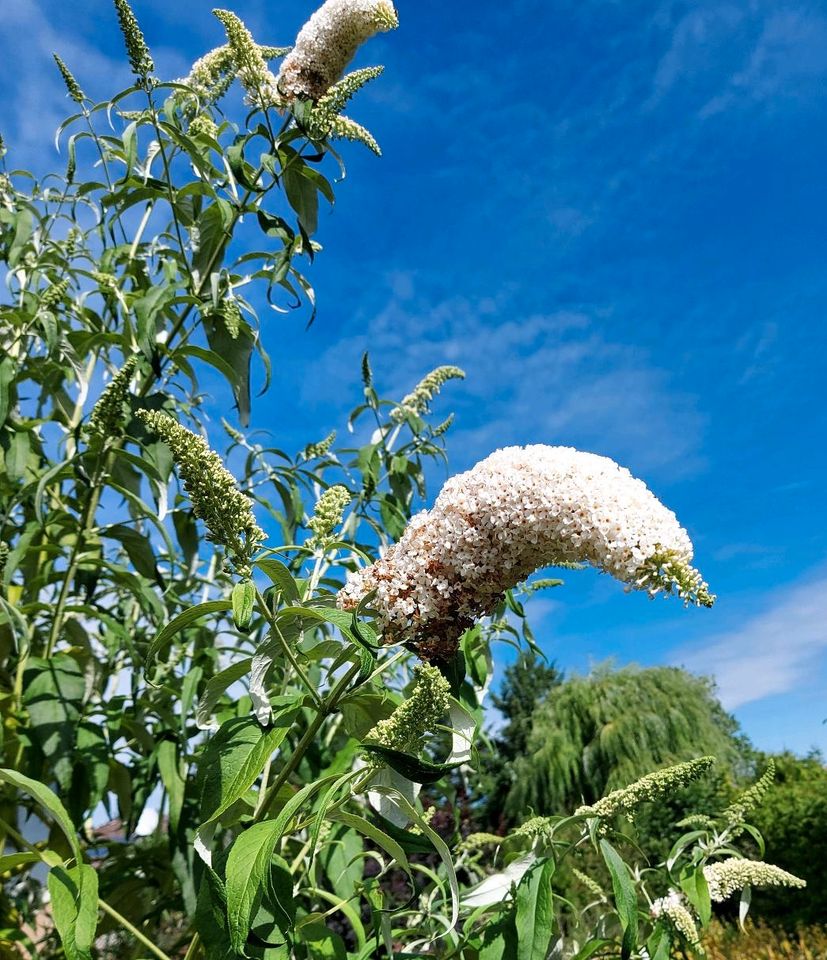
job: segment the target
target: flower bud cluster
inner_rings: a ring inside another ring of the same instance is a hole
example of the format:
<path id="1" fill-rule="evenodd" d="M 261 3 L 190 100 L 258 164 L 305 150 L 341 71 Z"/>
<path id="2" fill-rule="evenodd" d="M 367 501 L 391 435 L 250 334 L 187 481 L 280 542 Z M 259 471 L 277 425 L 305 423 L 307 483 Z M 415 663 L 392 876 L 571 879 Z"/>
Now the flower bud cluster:
<path id="1" fill-rule="evenodd" d="M 307 99 L 318 101 L 341 77 L 360 45 L 376 34 L 396 28 L 398 24 L 398 18 L 391 0 L 326 0 L 299 32 L 293 49 L 284 60 L 278 75 L 278 89 L 286 100 Z"/>
<path id="2" fill-rule="evenodd" d="M 64 298 L 69 288 L 70 282 L 68 278 L 63 278 L 52 283 L 42 291 L 40 296 L 39 307 L 45 310 L 53 311 Z"/>
<path id="3" fill-rule="evenodd" d="M 324 546 L 329 542 L 330 534 L 341 522 L 345 509 L 352 499 L 350 492 L 343 485 L 334 485 L 326 490 L 322 495 L 316 505 L 313 516 L 308 521 L 309 528 L 313 531 L 313 536 L 307 541 L 309 546 Z"/>
<path id="4" fill-rule="evenodd" d="M 711 901 L 722 902 L 748 885 L 755 887 L 778 887 L 801 888 L 807 886 L 805 881 L 772 864 L 740 858 L 732 858 L 705 865 L 703 869 L 704 876 L 708 884 Z"/>
<path id="5" fill-rule="evenodd" d="M 77 81 L 65 63 L 57 54 L 52 54 L 71 99 L 81 105 L 85 99 L 84 94 Z"/>
<path id="6" fill-rule="evenodd" d="M 237 75 L 247 94 L 247 100 L 251 105 L 266 109 L 277 103 L 279 99 L 276 84 L 276 77 L 269 69 L 261 50 L 240 18 L 230 11 L 219 9 L 213 12 L 225 28 L 229 46 Z"/>
<path id="7" fill-rule="evenodd" d="M 127 0 L 114 0 L 120 27 L 124 40 L 131 68 L 136 76 L 145 81 L 154 70 L 154 63 L 142 32 L 135 16 Z"/>
<path id="8" fill-rule="evenodd" d="M 86 428 L 87 439 L 95 438 L 105 440 L 119 436 L 124 422 L 124 405 L 129 394 L 129 388 L 137 366 L 137 357 L 131 356 L 103 391 L 94 406 Z"/>
<path id="9" fill-rule="evenodd" d="M 212 139 L 216 139 L 218 134 L 218 127 L 216 123 L 208 113 L 204 112 L 196 115 L 190 122 L 188 128 L 189 135 L 194 137 L 201 136 L 206 136 Z"/>
<path id="10" fill-rule="evenodd" d="M 691 604 L 708 607 L 712 607 L 717 597 L 709 592 L 708 585 L 702 578 L 699 572 L 690 566 L 685 557 L 673 550 L 659 550 L 641 566 L 638 577 L 634 585 L 637 589 L 646 590 L 653 596 L 658 593 L 677 594 L 687 606 Z"/>
<path id="11" fill-rule="evenodd" d="M 572 873 L 589 892 L 591 895 L 600 900 L 605 900 L 605 894 L 600 885 L 585 873 L 576 868 L 572 867 Z"/>
<path id="12" fill-rule="evenodd" d="M 770 759 L 767 769 L 761 777 L 724 811 L 723 818 L 727 823 L 733 826 L 743 823 L 746 818 L 761 802 L 773 784 L 775 777 L 775 760 Z"/>
<path id="13" fill-rule="evenodd" d="M 610 819 L 618 814 L 632 815 L 638 806 L 645 802 L 657 800 L 671 795 L 678 789 L 702 776 L 714 764 L 714 758 L 709 756 L 677 764 L 649 774 L 629 785 L 613 791 L 592 805 L 584 805 L 577 809 L 576 814 Z"/>
<path id="14" fill-rule="evenodd" d="M 450 685 L 437 668 L 427 664 L 420 664 L 415 669 L 416 677 L 415 684 L 410 696 L 386 719 L 379 722 L 368 734 L 366 739 L 388 748 L 414 755 L 419 754 L 425 744 L 427 734 L 436 728 L 448 708 L 450 695 Z"/>
<path id="15" fill-rule="evenodd" d="M 157 434 L 170 448 L 197 518 L 203 520 L 207 527 L 209 540 L 226 546 L 237 566 L 243 566 L 266 537 L 254 518 L 251 499 L 239 490 L 235 479 L 204 439 L 185 428 L 168 415 L 159 411 L 140 410 L 137 414 L 149 430 Z"/>
<path id="16" fill-rule="evenodd" d="M 406 396 L 392 413 L 391 418 L 397 422 L 402 422 L 408 414 L 420 415 L 428 411 L 431 401 L 445 383 L 452 379 L 465 379 L 465 372 L 459 367 L 447 365 L 439 367 L 427 374 L 412 392 Z"/>
<path id="17" fill-rule="evenodd" d="M 700 940 L 694 918 L 687 907 L 681 894 L 671 889 L 667 896 L 658 899 L 653 902 L 651 908 L 651 916 L 656 919 L 666 918 L 676 930 L 680 934 L 691 944 L 696 944 Z"/>
<path id="18" fill-rule="evenodd" d="M 336 439 L 337 434 L 334 429 L 323 440 L 313 443 L 308 444 L 304 451 L 304 456 L 306 460 L 322 458 L 328 453 Z"/>
<path id="19" fill-rule="evenodd" d="M 635 588 L 644 562 L 666 548 L 689 561 L 692 556 L 692 542 L 675 517 L 641 482 L 610 459 L 564 447 L 536 446 L 503 448 L 445 484 L 432 509 L 413 516 L 400 540 L 374 564 L 350 575 L 338 598 L 340 607 L 353 610 L 367 593 L 376 590 L 374 604 L 386 642 L 412 641 L 425 659 L 452 657 L 461 634 L 479 617 L 492 612 L 504 593 L 543 566 L 570 563 L 588 563 Z M 402 403 L 419 410 L 447 374 L 443 372 L 426 381 Z M 656 589 L 651 581 L 645 589 Z"/>

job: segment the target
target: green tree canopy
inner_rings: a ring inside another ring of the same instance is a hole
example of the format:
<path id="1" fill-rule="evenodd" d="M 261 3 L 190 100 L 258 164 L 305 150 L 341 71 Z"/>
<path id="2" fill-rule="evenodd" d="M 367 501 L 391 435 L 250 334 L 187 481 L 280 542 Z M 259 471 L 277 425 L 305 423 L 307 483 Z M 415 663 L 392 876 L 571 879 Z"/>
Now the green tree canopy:
<path id="1" fill-rule="evenodd" d="M 734 720 L 720 707 L 711 681 L 672 667 L 640 668 L 632 665 L 618 670 L 604 664 L 585 677 L 574 677 L 551 689 L 534 713 L 523 756 L 513 762 L 510 788 L 504 804 L 508 819 L 522 818 L 529 809 L 540 815 L 572 809 L 582 803 L 592 803 L 607 792 L 633 781 L 650 770 L 706 754 L 716 755 L 722 769 L 735 770 L 744 755 L 745 743 Z"/>

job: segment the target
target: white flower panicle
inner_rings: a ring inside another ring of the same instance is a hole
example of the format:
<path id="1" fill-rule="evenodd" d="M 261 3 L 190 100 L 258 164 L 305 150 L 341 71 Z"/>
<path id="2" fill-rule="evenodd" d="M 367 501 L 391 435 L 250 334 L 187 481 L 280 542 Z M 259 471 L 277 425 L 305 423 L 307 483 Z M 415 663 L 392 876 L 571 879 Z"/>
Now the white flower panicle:
<path id="1" fill-rule="evenodd" d="M 688 568 L 693 552 L 691 541 L 675 517 L 641 482 L 610 459 L 564 447 L 537 445 L 500 449 L 468 471 L 447 481 L 431 510 L 414 515 L 399 542 L 371 567 L 350 574 L 339 596 L 340 607 L 353 610 L 368 592 L 377 591 L 371 605 L 376 609 L 385 642 L 411 641 L 425 659 L 451 658 L 459 637 L 477 618 L 492 612 L 504 593 L 539 568 L 562 563 L 588 563 L 636 589 L 645 562 L 660 551 L 672 550 Z M 645 587 L 650 593 L 658 588 L 652 580 Z"/>
<path id="2" fill-rule="evenodd" d="M 286 100 L 304 99 L 319 100 L 341 77 L 360 45 L 378 33 L 398 27 L 398 19 L 392 0 L 326 0 L 299 32 L 293 49 L 283 62 L 278 77 L 278 89 Z"/>
<path id="3" fill-rule="evenodd" d="M 678 933 L 682 935 L 691 945 L 699 942 L 699 935 L 693 916 L 687 907 L 681 894 L 671 889 L 667 895 L 654 901 L 651 907 L 651 914 L 654 919 L 667 919 Z"/>
<path id="4" fill-rule="evenodd" d="M 592 805 L 581 806 L 575 814 L 609 819 L 618 814 L 632 815 L 638 806 L 645 802 L 656 800 L 671 795 L 676 790 L 697 779 L 707 771 L 715 761 L 714 757 L 709 756 L 673 765 L 646 775 L 630 785 L 613 791 Z"/>
<path id="5" fill-rule="evenodd" d="M 732 858 L 706 865 L 702 870 L 708 885 L 711 901 L 722 902 L 748 885 L 755 887 L 776 887 L 805 888 L 806 881 L 791 874 L 777 866 L 760 861 L 737 858 Z"/>

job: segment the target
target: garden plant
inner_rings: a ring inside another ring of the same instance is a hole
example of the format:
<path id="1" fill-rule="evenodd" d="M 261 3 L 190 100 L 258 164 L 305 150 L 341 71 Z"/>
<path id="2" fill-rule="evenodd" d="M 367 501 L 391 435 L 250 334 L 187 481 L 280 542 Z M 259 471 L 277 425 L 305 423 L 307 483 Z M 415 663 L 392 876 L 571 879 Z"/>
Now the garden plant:
<path id="1" fill-rule="evenodd" d="M 321 205 L 330 204 L 346 151 L 380 146 L 346 111 L 358 90 L 381 75 L 378 66 L 346 71 L 361 43 L 398 25 L 392 0 L 326 0 L 289 47 L 263 46 L 232 11 L 215 10 L 217 45 L 180 80 L 158 78 L 147 41 L 127 0 L 114 2 L 135 84 L 103 103 L 88 99 L 73 66 L 55 57 L 74 111 L 58 132 L 66 170 L 40 178 L 15 167 L 13 143 L 0 146 L 0 256 L 6 268 L 0 315 L 0 692 L 2 714 L 0 947 L 4 956 L 90 959 L 455 957 L 475 960 L 612 957 L 662 959 L 697 955 L 717 904 L 739 903 L 743 920 L 753 886 L 800 887 L 796 877 L 761 860 L 761 838 L 749 819 L 770 784 L 772 770 L 716 817 L 691 818 L 667 859 L 653 862 L 634 842 L 634 812 L 708 773 L 714 758 L 697 757 L 550 816 L 532 816 L 505 834 L 469 832 L 462 799 L 472 781 L 499 646 L 539 653 L 528 620 L 532 596 L 591 566 L 623 584 L 692 607 L 711 607 L 715 599 L 692 564 L 692 543 L 677 519 L 639 480 L 604 456 L 541 444 L 495 451 L 471 470 L 450 478 L 426 511 L 429 465 L 443 460 L 452 420 L 431 416 L 438 393 L 463 372 L 447 365 L 431 372 L 403 398 L 382 398 L 376 384 L 393 358 L 364 356 L 361 398 L 341 432 L 286 451 L 253 414 L 250 371 L 268 381 L 290 357 L 267 357 L 260 332 L 281 312 L 313 317 L 316 296 L 310 283 Z"/>

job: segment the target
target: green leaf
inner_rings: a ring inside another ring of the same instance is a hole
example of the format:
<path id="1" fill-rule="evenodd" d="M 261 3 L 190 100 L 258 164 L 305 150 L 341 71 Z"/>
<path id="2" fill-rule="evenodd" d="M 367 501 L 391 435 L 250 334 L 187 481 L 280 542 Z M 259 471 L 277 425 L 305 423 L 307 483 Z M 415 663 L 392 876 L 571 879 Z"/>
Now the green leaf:
<path id="1" fill-rule="evenodd" d="M 163 580 L 158 572 L 155 555 L 149 539 L 133 527 L 122 524 L 114 524 L 101 530 L 101 536 L 116 540 L 123 546 L 129 559 L 138 573 L 149 579 L 153 579 L 163 587 Z"/>
<path id="2" fill-rule="evenodd" d="M 606 839 L 600 839 L 600 848 L 611 877 L 616 907 L 623 931 L 623 938 L 621 948 L 621 957 L 626 960 L 630 957 L 637 943 L 638 914 L 637 909 L 637 894 L 628 867 L 614 848 Z"/>
<path id="3" fill-rule="evenodd" d="M 11 357 L 7 356 L 0 360 L 0 429 L 4 425 L 13 399 L 13 386 L 17 371 L 17 367 L 14 361 Z"/>
<path id="4" fill-rule="evenodd" d="M 509 910 L 506 914 L 495 921 L 486 925 L 483 935 L 483 941 L 479 953 L 479 960 L 512 960 L 516 955 L 517 946 L 513 912 Z"/>
<path id="5" fill-rule="evenodd" d="M 711 918 L 711 900 L 708 885 L 701 866 L 691 870 L 681 877 L 680 886 L 697 913 L 703 927 L 707 926 Z"/>
<path id="6" fill-rule="evenodd" d="M 157 750 L 157 762 L 161 779 L 168 796 L 168 813 L 171 833 L 177 833 L 184 800 L 186 781 L 186 768 L 180 759 L 177 743 L 171 739 L 162 739 L 158 745 Z"/>
<path id="7" fill-rule="evenodd" d="M 50 897 L 52 914 L 63 945 L 67 960 L 91 960 L 91 948 L 97 926 L 98 894 L 98 878 L 96 870 L 85 863 L 68 869 L 57 866 L 50 871 L 47 880 Z"/>
<path id="8" fill-rule="evenodd" d="M 227 688 L 250 672 L 253 659 L 248 657 L 226 668 L 208 680 L 196 711 L 196 722 L 199 729 L 212 729 L 211 718 L 213 708 Z M 215 724 L 215 730 L 219 726 Z"/>
<path id="9" fill-rule="evenodd" d="M 33 657 L 28 660 L 24 674 L 24 690 L 23 701 L 29 716 L 29 725 L 32 736 L 48 760 L 58 782 L 64 790 L 68 790 L 72 780 L 73 756 L 76 739 L 76 727 L 80 717 L 85 688 L 85 679 L 80 666 L 69 654 L 59 653 L 48 659 Z"/>
<path id="10" fill-rule="evenodd" d="M 208 601 L 197 605 L 185 610 L 174 618 L 160 630 L 151 643 L 146 659 L 147 668 L 151 663 L 178 632 L 189 626 L 202 617 L 208 614 L 218 612 L 226 612 L 232 608 L 231 601 L 224 599 Z"/>
<path id="11" fill-rule="evenodd" d="M 317 186 L 304 175 L 304 163 L 293 150 L 294 157 L 288 157 L 283 169 L 282 180 L 288 201 L 298 217 L 300 224 L 309 237 L 316 231 L 318 223 L 318 193 Z"/>
<path id="12" fill-rule="evenodd" d="M 40 863 L 42 858 L 39 853 L 24 851 L 20 851 L 10 854 L 0 856 L 0 873 L 4 873 L 15 869 L 20 866 L 35 863 Z"/>
<path id="13" fill-rule="evenodd" d="M 254 565 L 264 572 L 281 592 L 285 600 L 289 603 L 300 603 L 301 597 L 296 581 L 285 564 L 273 557 L 267 557 L 256 561 Z"/>
<path id="14" fill-rule="evenodd" d="M 248 323 L 240 321 L 238 335 L 234 338 L 230 335 L 224 322 L 207 316 L 203 322 L 210 350 L 225 359 L 233 374 L 231 383 L 238 411 L 241 425 L 246 427 L 249 423 L 251 405 L 250 392 L 250 362 L 257 338 Z"/>
<path id="15" fill-rule="evenodd" d="M 203 288 L 210 274 L 217 271 L 221 264 L 225 247 L 229 239 L 231 225 L 233 221 L 233 209 L 227 201 L 218 199 L 207 207 L 199 217 L 197 226 L 198 248 L 192 260 L 193 271 Z"/>
<path id="16" fill-rule="evenodd" d="M 367 820 L 363 817 L 340 810 L 335 810 L 329 814 L 328 819 L 338 822 L 350 827 L 374 842 L 392 857 L 406 872 L 410 873 L 410 866 L 405 852 L 401 845 L 384 831 Z M 426 849 L 430 850 L 429 843 Z"/>
<path id="17" fill-rule="evenodd" d="M 254 584 L 249 580 L 243 580 L 233 587 L 231 598 L 234 624 L 238 630 L 245 632 L 249 629 L 255 607 L 256 593 Z"/>
<path id="18" fill-rule="evenodd" d="M 299 707 L 297 703 L 291 702 L 274 711 L 273 725 L 265 731 L 253 717 L 234 718 L 224 723 L 208 742 L 198 765 L 198 778 L 202 826 L 216 819 L 247 792 L 261 773 L 267 760 L 283 741 L 292 724 Z"/>
<path id="19" fill-rule="evenodd" d="M 250 928 L 254 936 L 268 945 L 277 945 L 284 942 L 295 921 L 297 902 L 293 892 L 293 876 L 290 872 L 288 864 L 279 856 L 274 854 L 271 860 L 269 877 L 263 887 L 260 906 L 253 912 Z"/>
<path id="20" fill-rule="evenodd" d="M 418 758 L 409 754 L 368 741 L 364 741 L 362 745 L 369 752 L 377 755 L 391 768 L 413 782 L 421 784 L 431 784 L 437 782 L 446 774 L 462 765 L 458 763 L 439 764 Z"/>
<path id="21" fill-rule="evenodd" d="M 232 945 L 238 953 L 243 954 L 252 919 L 261 902 L 264 892 L 265 883 L 269 883 L 272 862 L 275 846 L 281 835 L 281 826 L 276 819 L 255 824 L 242 832 L 232 844 L 227 860 L 225 874 L 225 884 L 230 935 Z"/>
<path id="22" fill-rule="evenodd" d="M 516 887 L 516 905 L 515 922 L 517 941 L 516 960 L 545 960 L 548 954 L 554 925 L 553 900 L 551 882 L 555 864 L 550 859 L 544 858 L 536 861 L 529 869 Z"/>

